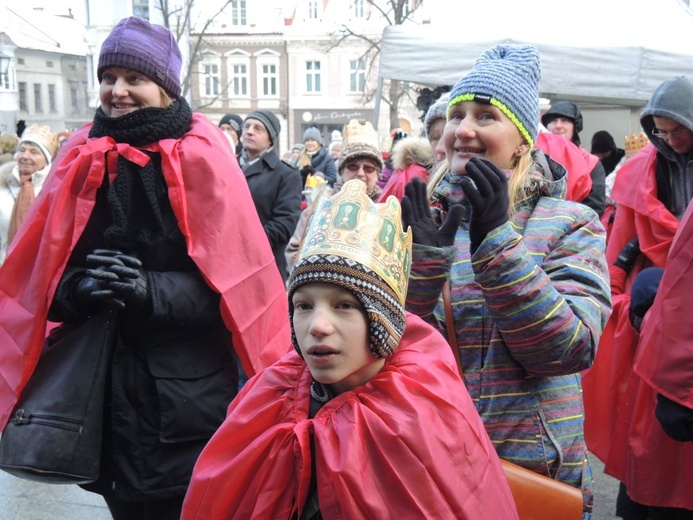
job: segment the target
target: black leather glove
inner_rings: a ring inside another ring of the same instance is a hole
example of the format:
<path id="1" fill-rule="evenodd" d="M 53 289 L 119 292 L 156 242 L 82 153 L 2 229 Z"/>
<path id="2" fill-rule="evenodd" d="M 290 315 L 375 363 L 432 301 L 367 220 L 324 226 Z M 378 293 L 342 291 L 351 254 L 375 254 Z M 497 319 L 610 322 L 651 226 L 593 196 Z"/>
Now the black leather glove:
<path id="1" fill-rule="evenodd" d="M 673 439 L 680 442 L 688 442 L 693 441 L 693 410 L 690 409 L 660 394 L 657 394 L 657 404 L 655 410 L 655 415 L 667 435 Z"/>
<path id="2" fill-rule="evenodd" d="M 456 205 L 451 207 L 441 227 L 437 229 L 431 214 L 431 209 L 429 205 L 426 190 L 426 183 L 419 178 L 415 178 L 405 185 L 405 194 L 401 201 L 403 228 L 411 227 L 414 243 L 428 246 L 441 247 L 453 245 L 455 237 L 463 212 L 462 206 Z"/>
<path id="3" fill-rule="evenodd" d="M 639 239 L 636 237 L 626 244 L 622 249 L 613 265 L 623 269 L 627 272 L 630 272 L 640 252 L 639 243 Z"/>
<path id="4" fill-rule="evenodd" d="M 87 275 L 80 279 L 75 286 L 73 294 L 74 301 L 76 306 L 81 309 L 88 309 L 98 302 L 101 302 L 112 308 L 117 310 L 123 308 L 125 304 L 121 299 L 117 298 L 113 290 L 105 289 L 103 282 L 93 277 Z"/>
<path id="5" fill-rule="evenodd" d="M 107 250 L 99 249 L 87 257 L 88 263 L 98 268 L 87 270 L 87 274 L 101 282 L 104 288 L 102 298 L 110 293 L 117 299 L 129 305 L 134 305 L 149 310 L 151 306 L 151 301 L 149 293 L 146 272 L 141 269 L 142 265 L 141 261 L 135 257 L 115 250 Z"/>
<path id="6" fill-rule="evenodd" d="M 508 184 L 506 174 L 488 160 L 472 156 L 465 167 L 467 175 L 462 177 L 461 186 L 472 207 L 469 230 L 470 238 L 470 250 L 473 255 L 489 232 L 507 222 L 509 218 L 508 211 L 509 205 Z"/>

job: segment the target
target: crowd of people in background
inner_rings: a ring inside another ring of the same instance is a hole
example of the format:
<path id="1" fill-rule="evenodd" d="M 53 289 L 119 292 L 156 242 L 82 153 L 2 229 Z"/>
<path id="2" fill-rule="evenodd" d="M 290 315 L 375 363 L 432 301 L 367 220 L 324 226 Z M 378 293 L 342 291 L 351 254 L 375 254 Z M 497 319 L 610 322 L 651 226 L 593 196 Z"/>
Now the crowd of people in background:
<path id="1" fill-rule="evenodd" d="M 169 30 L 135 17 L 121 21 L 104 42 L 99 59 L 100 105 L 92 122 L 73 132 L 30 123 L 0 136 L 0 329 L 8 340 L 0 345 L 0 357 L 13 362 L 12 384 L 0 385 L 1 410 L 10 409 L 31 374 L 51 323 L 80 324 L 114 312 L 119 336 L 111 364 L 100 479 L 82 487 L 103 496 L 114 519 L 268 518 L 381 517 L 419 512 L 417 517 L 516 518 L 517 512 L 499 462 L 500 458 L 582 490 L 584 520 L 592 517 L 594 494 L 590 451 L 621 484 L 616 514 L 626 520 L 693 520 L 693 342 L 686 312 L 693 271 L 693 83 L 677 75 L 659 85 L 641 114 L 642 135 L 623 148 L 607 130 L 593 133 L 589 150 L 582 147 L 583 116 L 579 104 L 562 99 L 543 109 L 540 104 L 541 55 L 529 44 L 491 47 L 422 117 L 422 135 L 394 127 L 385 151 L 371 122 L 352 120 L 328 137 L 313 125 L 288 149 L 280 150 L 282 123 L 270 109 L 224 114 L 218 123 L 192 111 L 180 93 L 180 52 Z M 416 446 L 432 427 L 438 435 Z"/>

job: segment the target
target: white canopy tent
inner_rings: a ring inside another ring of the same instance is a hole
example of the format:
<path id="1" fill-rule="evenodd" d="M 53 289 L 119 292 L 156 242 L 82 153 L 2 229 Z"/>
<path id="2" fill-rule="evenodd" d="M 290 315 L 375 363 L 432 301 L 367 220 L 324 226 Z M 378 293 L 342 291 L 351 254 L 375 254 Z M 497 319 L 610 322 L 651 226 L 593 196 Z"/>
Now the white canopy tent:
<path id="1" fill-rule="evenodd" d="M 425 86 L 452 85 L 473 66 L 476 59 L 487 49 L 499 43 L 526 43 L 535 45 L 541 54 L 542 78 L 540 88 L 541 96 L 637 107 L 642 107 L 659 84 L 670 76 L 683 75 L 693 79 L 693 14 L 677 0 L 581 0 L 574 2 L 563 0 L 487 0 L 483 2 L 445 2 L 448 16 L 434 16 L 431 24 L 388 26 L 383 34 L 374 121 L 378 122 L 383 79 L 408 81 Z"/>

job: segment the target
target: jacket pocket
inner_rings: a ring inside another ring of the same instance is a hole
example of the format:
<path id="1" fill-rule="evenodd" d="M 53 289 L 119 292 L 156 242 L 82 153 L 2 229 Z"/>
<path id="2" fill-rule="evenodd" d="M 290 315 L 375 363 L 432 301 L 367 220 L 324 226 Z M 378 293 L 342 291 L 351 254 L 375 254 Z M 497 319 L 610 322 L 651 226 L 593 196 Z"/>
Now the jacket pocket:
<path id="1" fill-rule="evenodd" d="M 543 410 L 539 409 L 538 413 L 541 432 L 541 444 L 547 471 L 549 476 L 555 479 L 559 472 L 563 463 L 563 456 L 561 447 L 558 441 L 552 433 L 546 417 Z"/>
<path id="2" fill-rule="evenodd" d="M 160 409 L 160 427 L 159 438 L 162 443 L 171 443 L 206 439 L 210 438 L 223 421 L 229 404 L 236 392 L 237 380 L 229 345 L 222 348 L 196 343 L 153 350 L 146 352 L 149 369 L 155 381 Z"/>

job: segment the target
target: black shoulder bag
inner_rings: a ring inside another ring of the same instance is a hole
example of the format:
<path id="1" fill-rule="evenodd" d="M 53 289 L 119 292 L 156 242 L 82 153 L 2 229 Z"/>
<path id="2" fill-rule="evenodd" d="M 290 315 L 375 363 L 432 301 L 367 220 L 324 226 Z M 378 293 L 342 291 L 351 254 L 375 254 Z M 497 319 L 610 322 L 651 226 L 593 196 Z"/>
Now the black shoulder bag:
<path id="1" fill-rule="evenodd" d="M 49 334 L 35 370 L 22 393 L 4 432 L 0 435 L 0 469 L 20 478 L 46 483 L 63 484 L 82 484 L 95 481 L 99 477 L 102 441 L 104 395 L 115 339 L 115 313 L 104 312 L 83 321 L 63 324 Z"/>

